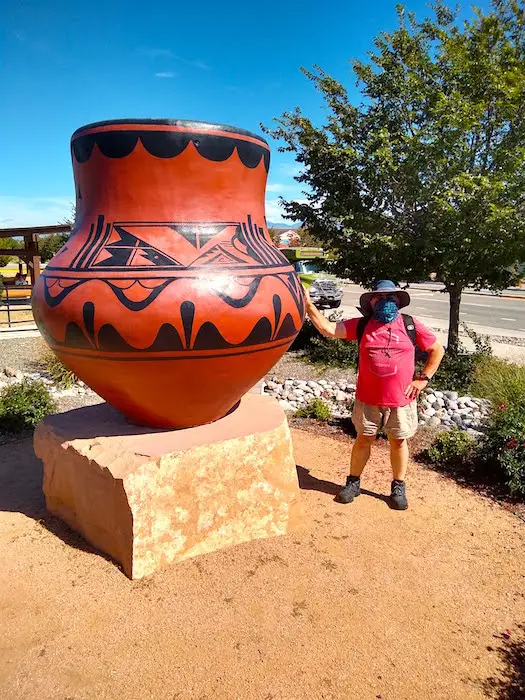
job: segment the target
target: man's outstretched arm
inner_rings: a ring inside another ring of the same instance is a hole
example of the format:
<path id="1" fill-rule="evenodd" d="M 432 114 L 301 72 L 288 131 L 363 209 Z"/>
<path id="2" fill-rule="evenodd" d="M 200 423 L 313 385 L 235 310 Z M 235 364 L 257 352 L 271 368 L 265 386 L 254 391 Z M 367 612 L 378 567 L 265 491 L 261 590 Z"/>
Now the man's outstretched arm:
<path id="1" fill-rule="evenodd" d="M 308 290 L 305 289 L 306 305 L 308 315 L 313 324 L 320 333 L 326 337 L 331 338 L 347 338 L 347 331 L 343 322 L 331 322 L 316 308 L 310 298 Z"/>

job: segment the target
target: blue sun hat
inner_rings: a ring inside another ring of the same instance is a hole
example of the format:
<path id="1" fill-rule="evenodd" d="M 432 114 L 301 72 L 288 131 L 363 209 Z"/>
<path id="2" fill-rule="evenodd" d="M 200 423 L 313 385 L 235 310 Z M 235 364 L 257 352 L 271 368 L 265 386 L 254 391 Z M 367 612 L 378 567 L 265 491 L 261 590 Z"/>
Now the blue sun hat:
<path id="1" fill-rule="evenodd" d="M 364 315 L 368 315 L 372 313 L 371 301 L 373 297 L 379 294 L 389 295 L 390 294 L 396 294 L 399 300 L 399 309 L 404 308 L 410 304 L 410 295 L 404 290 L 398 287 L 390 280 L 379 280 L 374 285 L 372 291 L 364 293 L 360 298 L 360 309 Z"/>

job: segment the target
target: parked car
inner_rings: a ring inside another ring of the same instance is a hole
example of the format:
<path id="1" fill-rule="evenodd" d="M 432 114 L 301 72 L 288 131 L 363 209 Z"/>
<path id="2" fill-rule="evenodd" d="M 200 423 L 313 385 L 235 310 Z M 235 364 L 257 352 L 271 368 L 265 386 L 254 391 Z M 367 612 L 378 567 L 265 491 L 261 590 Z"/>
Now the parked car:
<path id="1" fill-rule="evenodd" d="M 339 308 L 342 302 L 343 290 L 337 286 L 333 280 L 325 279 L 314 279 L 309 288 L 310 297 L 315 306 L 320 308 L 325 306 L 329 308 Z"/>

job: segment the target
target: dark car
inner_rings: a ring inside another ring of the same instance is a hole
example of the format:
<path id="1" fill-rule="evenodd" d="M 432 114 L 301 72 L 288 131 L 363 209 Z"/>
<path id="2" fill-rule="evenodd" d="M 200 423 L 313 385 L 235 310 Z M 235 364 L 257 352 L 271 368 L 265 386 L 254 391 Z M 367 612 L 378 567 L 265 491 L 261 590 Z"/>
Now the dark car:
<path id="1" fill-rule="evenodd" d="M 339 308 L 341 304 L 343 295 L 343 290 L 337 287 L 334 281 L 327 279 L 315 279 L 312 283 L 309 290 L 311 301 L 319 308 L 323 307 L 334 308 Z"/>

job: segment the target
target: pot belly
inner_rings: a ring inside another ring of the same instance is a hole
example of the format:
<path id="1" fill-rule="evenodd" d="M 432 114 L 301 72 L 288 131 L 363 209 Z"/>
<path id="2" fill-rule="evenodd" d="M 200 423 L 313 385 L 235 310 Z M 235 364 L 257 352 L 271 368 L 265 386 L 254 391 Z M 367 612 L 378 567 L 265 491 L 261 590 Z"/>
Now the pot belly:
<path id="1" fill-rule="evenodd" d="M 159 427 L 187 427 L 213 421 L 224 416 L 255 383 L 270 370 L 293 341 L 303 322 L 304 308 L 301 288 L 294 272 L 280 269 L 247 275 L 210 271 L 205 275 L 164 278 L 118 278 L 96 279 L 71 273 L 44 273 L 38 281 L 33 302 L 36 321 L 47 342 L 65 364 L 90 387 L 134 422 Z"/>

